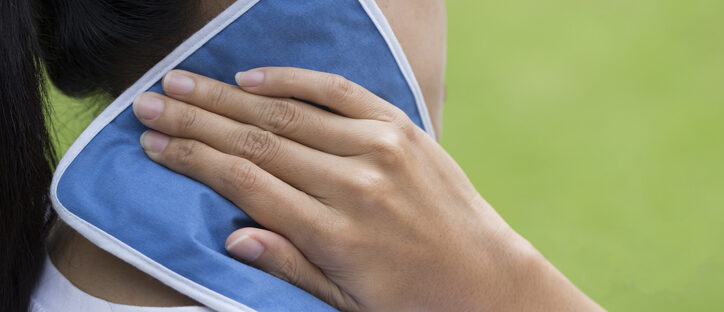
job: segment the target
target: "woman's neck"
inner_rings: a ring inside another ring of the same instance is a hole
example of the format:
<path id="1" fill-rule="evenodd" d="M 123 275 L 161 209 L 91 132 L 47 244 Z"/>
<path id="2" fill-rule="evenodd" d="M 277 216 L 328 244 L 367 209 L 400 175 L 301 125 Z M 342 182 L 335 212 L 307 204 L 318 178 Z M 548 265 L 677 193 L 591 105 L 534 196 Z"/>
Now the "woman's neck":
<path id="1" fill-rule="evenodd" d="M 155 279 L 98 247 L 66 225 L 59 222 L 48 241 L 48 250 L 51 260 L 58 270 L 76 287 L 90 295 L 113 303 L 136 306 L 159 307 L 200 306 L 197 302 L 179 293 Z"/>
<path id="2" fill-rule="evenodd" d="M 179 293 L 150 276 L 98 247 L 66 225 L 59 221 L 55 227 L 48 241 L 48 251 L 52 262 L 67 279 L 78 288 L 90 295 L 114 303 L 128 305 L 154 307 L 199 306 L 197 302 Z M 203 2 L 198 18 L 196 28 L 200 28 L 236 0 L 210 0 Z"/>

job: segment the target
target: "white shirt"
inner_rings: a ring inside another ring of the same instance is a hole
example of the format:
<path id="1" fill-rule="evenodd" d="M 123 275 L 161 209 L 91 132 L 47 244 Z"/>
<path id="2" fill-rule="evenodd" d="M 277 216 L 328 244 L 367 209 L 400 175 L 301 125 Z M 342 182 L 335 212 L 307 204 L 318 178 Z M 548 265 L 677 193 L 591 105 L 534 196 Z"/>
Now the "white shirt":
<path id="1" fill-rule="evenodd" d="M 77 288 L 60 273 L 47 256 L 46 257 L 44 268 L 38 284 L 31 298 L 30 309 L 31 312 L 81 312 L 85 311 L 96 312 L 213 312 L 209 308 L 193 306 L 191 307 L 143 307 L 117 304 L 106 301 L 90 295 Z"/>

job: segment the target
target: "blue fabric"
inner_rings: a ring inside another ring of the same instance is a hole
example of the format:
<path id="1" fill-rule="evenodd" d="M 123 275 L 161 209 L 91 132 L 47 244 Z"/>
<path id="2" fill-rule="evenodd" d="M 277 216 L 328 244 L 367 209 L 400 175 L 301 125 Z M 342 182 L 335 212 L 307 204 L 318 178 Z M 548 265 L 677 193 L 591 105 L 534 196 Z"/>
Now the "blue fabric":
<path id="1" fill-rule="evenodd" d="M 170 171 L 149 160 L 139 145 L 139 137 L 146 128 L 138 122 L 129 107 L 102 130 L 72 162 L 59 181 L 57 191 L 58 201 L 71 212 L 166 267 L 212 290 L 252 308 L 263 311 L 324 311 L 332 308 L 309 294 L 279 279 L 236 261 L 228 256 L 224 248 L 225 238 L 237 228 L 256 225 L 244 212 L 204 185 Z M 235 72 L 263 66 L 293 66 L 340 74 L 358 83 L 404 110 L 417 125 L 423 127 L 414 96 L 384 39 L 358 1 L 354 0 L 262 0 L 180 64 L 178 68 L 202 74 L 232 84 Z M 162 92 L 159 81 L 150 90 Z"/>

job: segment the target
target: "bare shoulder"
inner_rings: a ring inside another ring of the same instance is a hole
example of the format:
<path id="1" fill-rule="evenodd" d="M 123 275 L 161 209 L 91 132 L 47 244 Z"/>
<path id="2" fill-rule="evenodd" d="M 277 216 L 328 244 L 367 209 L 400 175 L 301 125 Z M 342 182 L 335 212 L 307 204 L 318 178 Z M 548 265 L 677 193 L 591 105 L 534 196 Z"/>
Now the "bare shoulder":
<path id="1" fill-rule="evenodd" d="M 98 247 L 64 224 L 58 224 L 49 239 L 48 250 L 51 260 L 61 274 L 65 276 L 76 287 L 90 295 L 113 303 L 137 306 L 160 307 L 199 306 L 197 302 L 177 292 L 155 279 Z"/>

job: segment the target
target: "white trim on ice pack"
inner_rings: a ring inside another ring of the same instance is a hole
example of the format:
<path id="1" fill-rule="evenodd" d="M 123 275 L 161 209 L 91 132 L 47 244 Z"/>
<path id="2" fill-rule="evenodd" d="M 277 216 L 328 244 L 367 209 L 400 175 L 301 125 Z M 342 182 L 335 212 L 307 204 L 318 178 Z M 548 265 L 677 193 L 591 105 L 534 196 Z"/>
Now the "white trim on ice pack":
<path id="1" fill-rule="evenodd" d="M 360 0 L 361 4 L 368 14 L 373 22 L 376 26 L 386 42 L 399 66 L 415 98 L 417 106 L 423 126 L 424 130 L 434 139 L 436 135 L 430 118 L 429 111 L 424 99 L 421 89 L 409 62 L 387 19 L 382 12 L 374 0 Z"/>
<path id="2" fill-rule="evenodd" d="M 51 198 L 56 211 L 62 220 L 97 246 L 116 256 L 174 289 L 215 310 L 223 312 L 228 311 L 234 311 L 255 312 L 251 308 L 215 292 L 169 269 L 148 257 L 116 238 L 75 215 L 65 208 L 58 198 L 57 193 L 58 184 L 65 171 L 72 162 L 95 136 L 131 104 L 136 96 L 152 87 L 167 72 L 174 68 L 230 24 L 244 14 L 260 0 L 239 0 L 232 5 L 182 44 L 144 75 L 128 89 L 124 92 L 99 115 L 72 145 L 60 162 L 56 170 L 51 187 Z"/>
<path id="3" fill-rule="evenodd" d="M 251 312 L 255 310 L 211 290 L 167 268 L 124 243 L 111 235 L 73 214 L 60 201 L 57 195 L 58 185 L 64 173 L 73 161 L 101 130 L 111 122 L 131 104 L 136 96 L 150 88 L 168 72 L 177 66 L 229 25 L 239 18 L 261 0 L 238 0 L 187 40 L 145 74 L 135 83 L 110 104 L 89 126 L 72 145 L 61 160 L 54 175 L 50 191 L 53 205 L 59 216 L 63 221 L 99 247 L 116 256 L 174 289 L 209 307 L 218 311 L 238 311 Z M 422 92 L 404 52 L 384 15 L 374 0 L 358 0 L 386 42 L 406 80 L 415 98 L 418 110 L 426 132 L 434 138 L 434 132 Z"/>

